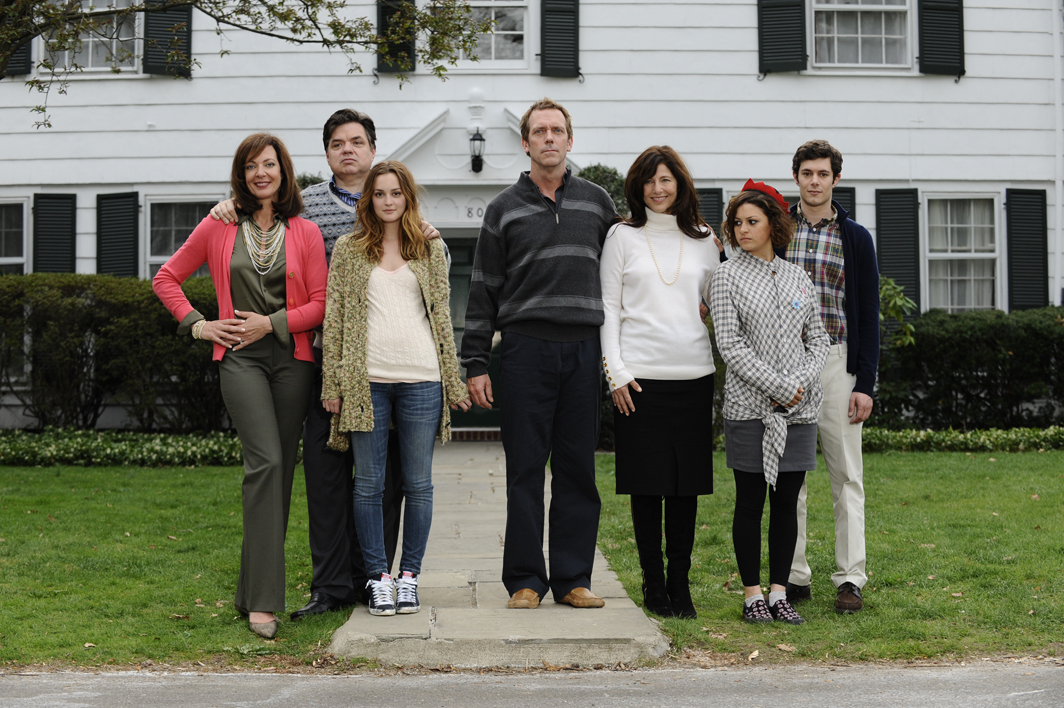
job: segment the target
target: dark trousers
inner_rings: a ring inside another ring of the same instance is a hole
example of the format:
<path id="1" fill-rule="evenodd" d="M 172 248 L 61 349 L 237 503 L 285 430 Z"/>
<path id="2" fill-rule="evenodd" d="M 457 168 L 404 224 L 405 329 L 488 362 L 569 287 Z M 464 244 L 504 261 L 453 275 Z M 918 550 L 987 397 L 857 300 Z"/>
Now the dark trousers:
<path id="1" fill-rule="evenodd" d="M 354 601 L 362 598 L 367 577 L 353 515 L 353 458 L 350 450 L 342 453 L 329 449 L 326 445 L 329 436 L 331 415 L 323 407 L 321 401 L 322 377 L 320 365 L 315 370 L 308 412 L 304 425 L 303 454 L 309 521 L 309 542 L 313 566 L 311 592 L 321 592 L 341 600 Z M 398 541 L 401 508 L 403 499 L 398 436 L 390 433 L 383 502 L 385 545 L 388 567 L 392 566 Z M 320 364 L 321 351 L 316 349 L 314 353 Z"/>
<path id="2" fill-rule="evenodd" d="M 738 566 L 743 585 L 748 587 L 760 584 L 761 526 L 767 483 L 763 474 L 734 470 L 736 485 L 736 497 L 733 521 L 733 542 Z M 787 585 L 797 537 L 797 500 L 805 479 L 806 472 L 779 472 L 775 489 L 768 488 L 771 511 L 769 526 L 769 584 Z"/>
<path id="3" fill-rule="evenodd" d="M 580 342 L 551 342 L 512 333 L 504 333 L 501 346 L 501 387 L 507 398 L 501 409 L 501 432 L 507 467 L 507 517 L 502 579 L 509 594 L 528 587 L 543 597 L 549 588 L 557 601 L 577 587 L 590 588 L 601 502 L 595 484 L 594 451 L 597 440 L 601 357 L 598 337 Z M 549 510 L 549 577 L 543 553 L 545 466 L 550 459 L 552 501 Z"/>

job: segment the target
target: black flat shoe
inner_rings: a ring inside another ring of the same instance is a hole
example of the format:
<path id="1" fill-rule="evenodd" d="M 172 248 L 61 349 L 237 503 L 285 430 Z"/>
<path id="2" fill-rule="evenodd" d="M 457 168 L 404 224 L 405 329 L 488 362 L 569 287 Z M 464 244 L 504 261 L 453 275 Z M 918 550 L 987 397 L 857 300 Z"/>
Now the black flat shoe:
<path id="1" fill-rule="evenodd" d="M 307 616 L 322 614 L 328 612 L 341 609 L 352 604 L 321 592 L 313 593 L 309 602 L 303 607 L 291 613 L 290 618 L 292 621 L 299 620 Z"/>

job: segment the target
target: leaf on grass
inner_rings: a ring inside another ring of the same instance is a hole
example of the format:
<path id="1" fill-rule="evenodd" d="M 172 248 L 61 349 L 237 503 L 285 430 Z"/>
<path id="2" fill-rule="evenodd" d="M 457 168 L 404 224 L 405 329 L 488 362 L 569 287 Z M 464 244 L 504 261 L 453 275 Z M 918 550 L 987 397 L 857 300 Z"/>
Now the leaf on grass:
<path id="1" fill-rule="evenodd" d="M 759 650 L 756 650 L 750 654 L 747 658 L 748 662 L 759 657 Z"/>
<path id="2" fill-rule="evenodd" d="M 702 631 L 707 632 L 710 637 L 717 639 L 725 639 L 728 635 L 727 633 L 715 632 L 710 631 L 710 627 L 702 627 Z"/>
<path id="3" fill-rule="evenodd" d="M 779 644 L 775 647 L 781 651 L 790 652 L 796 652 L 796 647 L 786 644 Z"/>
<path id="4" fill-rule="evenodd" d="M 702 524 L 700 528 L 703 530 L 707 529 L 710 527 L 706 524 Z"/>
<path id="5" fill-rule="evenodd" d="M 935 548 L 937 544 L 929 543 L 927 544 L 920 544 L 919 547 L 922 548 Z"/>
<path id="6" fill-rule="evenodd" d="M 987 459 L 992 462 L 996 462 L 997 461 L 996 458 L 991 458 L 993 457 Z"/>
<path id="7" fill-rule="evenodd" d="M 98 645 L 94 645 L 96 644 L 90 642 L 86 642 L 85 644 L 84 642 L 84 648 L 88 649 L 89 648 L 94 648 Z"/>
<path id="8" fill-rule="evenodd" d="M 186 620 L 190 619 L 191 618 L 187 615 L 171 614 L 169 619 Z"/>
<path id="9" fill-rule="evenodd" d="M 1034 494 L 1029 497 L 1033 500 L 1039 500 L 1040 498 L 1038 494 Z"/>
<path id="10" fill-rule="evenodd" d="M 929 575 L 928 578 L 930 580 L 932 580 L 936 578 L 936 576 L 934 575 Z"/>
<path id="11" fill-rule="evenodd" d="M 128 537 L 130 537 L 130 533 L 127 531 L 126 533 L 125 531 L 125 536 Z"/>
<path id="12" fill-rule="evenodd" d="M 1032 608 L 1028 613 L 1029 615 L 1033 615 L 1034 614 L 1034 610 Z"/>
<path id="13" fill-rule="evenodd" d="M 6 540 L 7 539 L 1 538 L 0 537 L 0 542 L 5 542 Z"/>
<path id="14" fill-rule="evenodd" d="M 958 592 L 956 593 L 952 593 L 952 596 L 955 597 L 962 597 L 963 595 L 963 593 Z"/>
<path id="15" fill-rule="evenodd" d="M 215 606 L 220 608 L 224 606 L 225 605 L 225 601 L 217 601 L 215 604 Z"/>
<path id="16" fill-rule="evenodd" d="M 168 535 L 167 538 L 171 540 L 178 541 L 182 540 L 172 535 Z"/>
<path id="17" fill-rule="evenodd" d="M 199 579 L 201 578 L 201 574 L 197 574 L 194 578 L 195 579 Z"/>
<path id="18" fill-rule="evenodd" d="M 218 617 L 218 614 L 216 613 L 212 613 L 211 615 L 212 619 L 214 617 Z"/>
<path id="19" fill-rule="evenodd" d="M 992 516 L 998 516 L 1000 515 L 996 512 L 992 512 Z"/>

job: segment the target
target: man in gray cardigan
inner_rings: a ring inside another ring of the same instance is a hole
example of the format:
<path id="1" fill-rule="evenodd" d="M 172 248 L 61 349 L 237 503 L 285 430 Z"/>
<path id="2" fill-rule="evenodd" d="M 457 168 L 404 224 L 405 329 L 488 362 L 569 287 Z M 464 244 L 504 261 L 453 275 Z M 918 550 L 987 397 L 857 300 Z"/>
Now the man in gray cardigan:
<path id="1" fill-rule="evenodd" d="M 494 400 L 488 370 L 494 332 L 501 330 L 502 389 L 507 397 L 501 411 L 501 429 L 507 464 L 507 517 L 502 579 L 510 595 L 509 608 L 535 608 L 549 588 L 556 601 L 578 607 L 603 607 L 603 600 L 589 591 L 601 504 L 595 484 L 594 451 L 597 442 L 601 359 L 598 330 L 603 321 L 598 261 L 607 230 L 617 216 L 613 201 L 602 188 L 572 175 L 565 162 L 573 141 L 571 119 L 565 108 L 547 98 L 531 105 L 521 121 L 522 146 L 531 159 L 531 169 L 488 204 L 477 245 L 462 345 L 462 360 L 472 401 L 488 409 Z M 544 475 L 548 458 L 551 464 L 549 577 L 542 550 L 544 523 Z"/>

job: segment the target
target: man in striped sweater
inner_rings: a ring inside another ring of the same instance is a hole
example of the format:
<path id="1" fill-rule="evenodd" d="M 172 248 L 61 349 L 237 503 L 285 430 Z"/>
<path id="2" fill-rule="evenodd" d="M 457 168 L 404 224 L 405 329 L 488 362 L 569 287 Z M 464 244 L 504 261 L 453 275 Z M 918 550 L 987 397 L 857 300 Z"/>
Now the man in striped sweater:
<path id="1" fill-rule="evenodd" d="M 495 330 L 501 330 L 502 392 L 501 427 L 507 467 L 507 517 L 502 579 L 510 595 L 509 608 L 535 608 L 549 589 L 556 601 L 578 607 L 603 607 L 603 600 L 589 591 L 600 510 L 594 471 L 594 450 L 597 442 L 601 359 L 598 330 L 604 319 L 599 276 L 599 258 L 607 230 L 618 214 L 604 189 L 572 175 L 565 162 L 573 142 L 571 119 L 566 109 L 548 98 L 531 105 L 521 120 L 522 145 L 531 160 L 531 168 L 487 206 L 477 245 L 462 345 L 462 360 L 472 401 L 487 409 L 494 401 L 488 370 Z M 549 458 L 552 472 L 548 574 L 542 550 L 544 523 L 544 475 Z"/>

